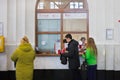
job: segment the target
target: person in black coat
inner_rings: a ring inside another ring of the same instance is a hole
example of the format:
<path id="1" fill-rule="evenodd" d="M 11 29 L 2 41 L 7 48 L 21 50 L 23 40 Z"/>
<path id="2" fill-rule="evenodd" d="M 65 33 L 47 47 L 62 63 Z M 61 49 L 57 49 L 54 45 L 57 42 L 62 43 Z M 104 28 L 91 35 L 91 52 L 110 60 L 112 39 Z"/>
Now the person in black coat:
<path id="1" fill-rule="evenodd" d="M 78 45 L 79 45 L 78 41 L 77 41 L 73 39 L 72 40 L 72 35 L 71 34 L 67 34 L 65 37 L 66 40 L 68 44 L 68 48 L 67 49 L 68 53 L 64 53 L 61 55 L 68 58 L 69 66 L 69 68 L 71 72 L 73 77 L 72 76 L 73 80 L 80 80 L 79 76 L 80 78 L 79 69 L 80 65 L 79 54 Z"/>

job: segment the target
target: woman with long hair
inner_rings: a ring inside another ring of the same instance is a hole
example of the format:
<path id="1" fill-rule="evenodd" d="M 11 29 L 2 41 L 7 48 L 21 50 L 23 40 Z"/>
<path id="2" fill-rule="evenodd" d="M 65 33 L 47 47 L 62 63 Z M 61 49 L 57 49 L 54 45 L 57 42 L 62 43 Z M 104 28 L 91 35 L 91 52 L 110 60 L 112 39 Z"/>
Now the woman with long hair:
<path id="1" fill-rule="evenodd" d="M 89 38 L 87 42 L 87 44 L 86 53 L 81 55 L 86 59 L 87 65 L 87 76 L 88 80 L 96 80 L 96 76 L 97 64 L 97 48 L 93 38 Z"/>

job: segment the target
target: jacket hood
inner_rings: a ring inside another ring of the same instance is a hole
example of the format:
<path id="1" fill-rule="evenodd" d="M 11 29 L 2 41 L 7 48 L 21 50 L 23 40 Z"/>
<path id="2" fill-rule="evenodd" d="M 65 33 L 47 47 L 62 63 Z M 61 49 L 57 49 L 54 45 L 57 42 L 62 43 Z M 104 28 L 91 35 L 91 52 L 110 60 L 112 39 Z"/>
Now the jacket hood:
<path id="1" fill-rule="evenodd" d="M 20 44 L 19 47 L 19 49 L 25 52 L 28 52 L 32 50 L 32 48 L 30 44 L 28 43 L 23 43 L 25 44 Z"/>

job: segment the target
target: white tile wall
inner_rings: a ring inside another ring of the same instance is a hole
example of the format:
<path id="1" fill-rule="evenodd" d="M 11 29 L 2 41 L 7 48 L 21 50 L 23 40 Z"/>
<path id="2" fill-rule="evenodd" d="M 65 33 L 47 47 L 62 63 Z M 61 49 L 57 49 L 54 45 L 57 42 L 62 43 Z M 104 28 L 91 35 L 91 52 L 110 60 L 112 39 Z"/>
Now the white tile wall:
<path id="1" fill-rule="evenodd" d="M 98 51 L 98 60 L 97 58 L 98 68 L 100 70 L 120 70 L 120 57 L 119 59 L 120 53 L 120 45 L 97 45 Z M 66 65 L 62 65 L 60 62 L 59 56 L 54 56 L 50 57 L 46 56 L 47 57 L 36 57 L 35 61 L 34 62 L 34 68 L 37 69 L 68 69 L 68 64 Z M 10 58 L 11 54 L 12 54 L 16 47 L 16 45 L 9 45 L 5 47 L 7 48 L 6 49 L 5 53 L 0 53 L 0 71 L 13 70 L 15 70 L 14 65 Z"/>
<path id="2" fill-rule="evenodd" d="M 118 45 L 115 46 L 115 47 L 114 60 L 115 61 L 114 64 L 114 69 L 117 70 L 115 71 L 120 70 L 120 46 Z"/>
<path id="3" fill-rule="evenodd" d="M 6 71 L 7 69 L 7 57 L 6 53 L 0 53 L 0 71 Z"/>
<path id="4" fill-rule="evenodd" d="M 99 69 L 103 69 L 104 71 L 105 67 L 105 46 L 103 45 L 98 45 L 97 47 L 98 51 L 97 64 L 98 64 L 97 67 Z"/>
<path id="5" fill-rule="evenodd" d="M 115 51 L 115 47 L 112 45 L 106 45 L 105 48 L 105 60 L 106 66 L 105 64 L 106 70 L 114 70 L 114 60 L 115 56 L 114 55 Z"/>
<path id="6" fill-rule="evenodd" d="M 35 69 L 68 69 L 68 65 L 62 65 L 60 62 L 60 61 L 59 57 L 36 57 L 35 62 Z"/>

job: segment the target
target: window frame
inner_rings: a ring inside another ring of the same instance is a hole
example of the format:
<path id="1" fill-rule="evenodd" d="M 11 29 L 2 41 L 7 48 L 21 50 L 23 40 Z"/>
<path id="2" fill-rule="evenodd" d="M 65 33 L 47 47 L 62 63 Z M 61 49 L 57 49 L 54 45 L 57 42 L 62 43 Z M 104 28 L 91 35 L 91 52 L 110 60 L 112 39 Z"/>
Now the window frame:
<path id="1" fill-rule="evenodd" d="M 66 8 L 70 3 L 72 0 L 70 0 L 68 4 L 65 4 L 67 5 L 63 8 L 57 9 L 38 9 L 38 5 L 40 1 L 41 0 L 37 0 L 35 10 L 35 49 L 38 45 L 38 35 L 41 34 L 60 34 L 61 36 L 60 40 L 61 38 L 60 42 L 61 40 L 61 49 L 62 49 L 64 45 L 62 41 L 63 39 L 63 35 L 68 33 L 75 34 L 86 34 L 88 39 L 89 35 L 89 12 L 87 2 L 87 0 L 82 0 L 84 1 L 83 4 L 84 8 L 82 9 L 75 9 L 77 8 L 71 9 L 66 9 Z M 60 17 L 61 21 L 60 19 L 61 23 L 61 28 L 60 32 L 38 32 L 37 29 L 38 31 L 37 22 L 38 24 L 37 19 L 37 14 L 40 13 L 60 13 L 61 15 L 61 19 Z M 63 31 L 63 14 L 65 13 L 87 13 L 87 31 L 82 31 L 78 32 L 74 31 L 75 32 L 71 31 L 73 32 L 67 31 Z M 49 54 L 51 53 L 47 54 L 40 54 L 39 53 L 41 52 L 37 52 L 37 55 L 38 53 L 40 57 L 41 56 L 60 56 L 57 54 Z"/>

